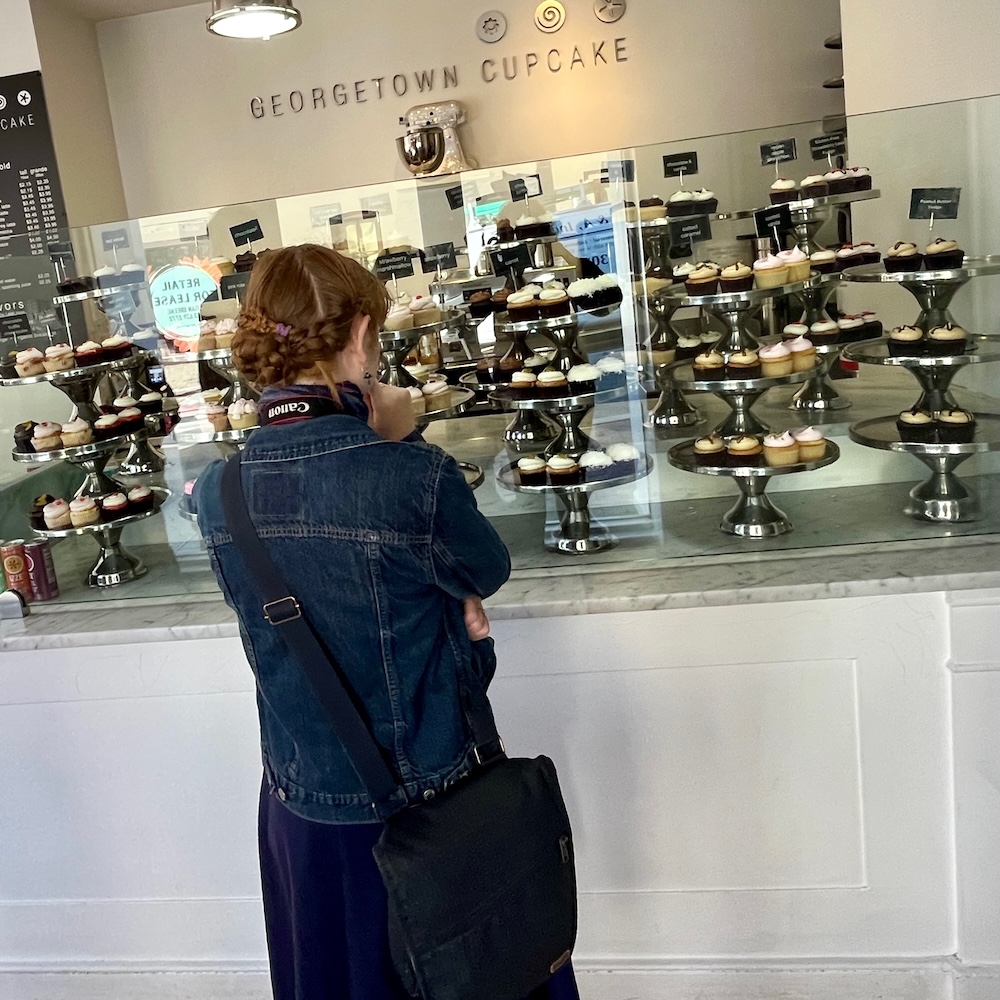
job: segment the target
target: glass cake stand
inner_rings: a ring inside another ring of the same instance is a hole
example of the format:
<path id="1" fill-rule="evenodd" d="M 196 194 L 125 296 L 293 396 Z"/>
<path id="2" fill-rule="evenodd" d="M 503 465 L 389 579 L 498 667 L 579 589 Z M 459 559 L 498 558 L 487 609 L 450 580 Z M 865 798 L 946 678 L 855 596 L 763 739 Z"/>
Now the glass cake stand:
<path id="1" fill-rule="evenodd" d="M 66 462 L 79 468 L 84 474 L 84 480 L 74 493 L 74 498 L 86 496 L 99 497 L 127 488 L 105 473 L 105 468 L 115 452 L 133 442 L 135 435 L 129 434 L 84 445 L 43 452 L 26 452 L 12 451 L 11 458 L 19 464 L 35 465 L 59 462 Z"/>
<path id="2" fill-rule="evenodd" d="M 1000 274 L 1000 255 L 966 256 L 961 268 L 896 272 L 886 272 L 883 264 L 862 265 L 842 271 L 843 278 L 853 282 L 883 284 L 899 284 L 913 295 L 921 309 L 916 325 L 926 332 L 933 328 L 955 322 L 950 310 L 951 301 L 960 288 L 974 278 Z"/>
<path id="3" fill-rule="evenodd" d="M 719 530 L 727 534 L 754 539 L 772 538 L 793 531 L 793 526 L 786 514 L 772 504 L 765 491 L 772 477 L 812 471 L 830 465 L 840 457 L 839 447 L 828 441 L 823 459 L 784 466 L 746 466 L 742 467 L 704 466 L 697 463 L 694 451 L 694 442 L 689 441 L 674 446 L 668 454 L 669 464 L 686 472 L 733 478 L 740 490 L 740 497 L 736 503 L 723 517 Z"/>
<path id="4" fill-rule="evenodd" d="M 635 467 L 619 474 L 574 484 L 560 485 L 543 484 L 533 485 L 521 485 L 516 463 L 512 463 L 501 469 L 496 480 L 502 488 L 515 492 L 540 495 L 554 495 L 559 506 L 560 525 L 558 530 L 546 544 L 547 550 L 572 555 L 584 555 L 609 549 L 618 544 L 618 539 L 605 527 L 593 521 L 589 508 L 589 493 L 634 482 L 649 475 L 653 467 L 652 458 L 643 455 Z"/>
<path id="5" fill-rule="evenodd" d="M 978 520 L 980 508 L 978 499 L 955 474 L 955 470 L 972 455 L 1000 450 L 1000 416 L 976 414 L 976 427 L 973 441 L 968 443 L 948 444 L 900 441 L 895 416 L 890 416 L 862 421 L 849 427 L 851 439 L 865 447 L 914 455 L 931 470 L 931 477 L 911 490 L 904 513 L 918 520 L 953 523 Z"/>

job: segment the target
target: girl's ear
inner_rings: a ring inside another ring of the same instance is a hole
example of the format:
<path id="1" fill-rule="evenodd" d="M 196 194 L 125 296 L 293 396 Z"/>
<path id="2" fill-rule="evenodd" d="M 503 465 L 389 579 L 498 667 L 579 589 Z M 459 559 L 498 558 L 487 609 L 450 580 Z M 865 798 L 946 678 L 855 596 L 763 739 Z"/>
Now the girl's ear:
<path id="1" fill-rule="evenodd" d="M 359 314 L 353 321 L 348 347 L 353 358 L 366 366 L 368 362 L 368 349 L 367 336 L 371 321 L 371 316 Z"/>

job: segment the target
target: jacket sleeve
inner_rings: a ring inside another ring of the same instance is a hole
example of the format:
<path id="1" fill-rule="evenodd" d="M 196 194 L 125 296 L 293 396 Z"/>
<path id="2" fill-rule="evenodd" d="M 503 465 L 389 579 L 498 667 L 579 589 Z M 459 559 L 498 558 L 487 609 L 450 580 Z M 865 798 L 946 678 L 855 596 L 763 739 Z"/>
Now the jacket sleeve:
<path id="1" fill-rule="evenodd" d="M 459 599 L 472 596 L 487 597 L 495 593 L 509 578 L 511 567 L 509 555 L 505 545 L 486 517 L 479 512 L 474 496 L 455 460 L 445 455 L 438 472 L 431 528 L 431 556 L 435 581 L 444 591 Z"/>

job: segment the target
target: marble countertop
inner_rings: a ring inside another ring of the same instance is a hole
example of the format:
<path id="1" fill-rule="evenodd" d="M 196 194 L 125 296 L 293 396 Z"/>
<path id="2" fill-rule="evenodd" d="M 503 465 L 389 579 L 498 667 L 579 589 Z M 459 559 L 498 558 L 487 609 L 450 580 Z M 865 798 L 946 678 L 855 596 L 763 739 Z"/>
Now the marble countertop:
<path id="1" fill-rule="evenodd" d="M 722 606 L 894 594 L 1000 589 L 1000 535 L 977 536 L 750 554 L 680 558 L 647 567 L 569 567 L 555 575 L 550 569 L 519 570 L 502 590 L 486 604 L 493 621 L 618 612 L 632 612 L 706 606 Z M 95 605 L 37 607 L 26 620 L 0 622 L 0 652 L 7 652 L 238 636 L 235 616 L 218 595 L 204 593 L 187 599 L 172 597 L 110 601 Z"/>

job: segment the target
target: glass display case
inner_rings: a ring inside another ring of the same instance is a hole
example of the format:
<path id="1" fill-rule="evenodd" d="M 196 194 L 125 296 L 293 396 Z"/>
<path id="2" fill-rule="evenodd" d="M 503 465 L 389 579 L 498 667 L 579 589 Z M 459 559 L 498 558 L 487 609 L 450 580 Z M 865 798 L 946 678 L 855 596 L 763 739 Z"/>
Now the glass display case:
<path id="1" fill-rule="evenodd" d="M 1000 98 L 867 116 L 850 122 L 811 122 L 245 204 L 200 209 L 73 230 L 43 250 L 12 237 L 0 265 L 0 334 L 3 346 L 0 533 L 4 539 L 49 538 L 64 603 L 208 593 L 216 589 L 191 506 L 190 487 L 208 463 L 243 446 L 256 428 L 236 402 L 256 396 L 230 362 L 233 324 L 256 257 L 270 248 L 312 242 L 334 247 L 380 274 L 396 304 L 429 300 L 382 331 L 383 379 L 424 389 L 415 403 L 424 435 L 460 460 L 479 503 L 509 545 L 516 572 L 642 567 L 694 556 L 734 562 L 745 554 L 993 532 L 1000 509 L 998 386 L 1000 354 L 1000 210 L 977 157 L 984 127 L 1000 128 Z M 932 271 L 886 273 L 885 251 L 899 239 L 923 246 L 939 236 L 957 240 L 964 256 Z M 919 169 L 880 140 L 947 120 L 949 134 L 932 168 Z M 963 186 L 960 221 L 907 220 L 912 187 Z M 32 507 L 42 496 L 78 502 L 67 524 Z M 930 343 L 931 326 L 964 326 L 962 343 Z M 937 430 L 896 426 L 901 413 L 923 409 Z M 890 329 L 917 326 L 920 350 L 907 353 Z M 937 418 L 943 410 L 973 415 L 975 426 L 945 427 Z M 58 424 L 41 442 L 26 422 Z M 874 154 L 855 172 L 850 145 Z M 126 506 L 102 511 L 103 500 L 120 492 Z"/>

